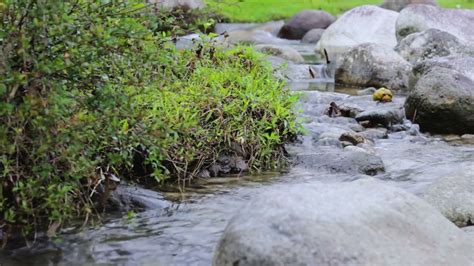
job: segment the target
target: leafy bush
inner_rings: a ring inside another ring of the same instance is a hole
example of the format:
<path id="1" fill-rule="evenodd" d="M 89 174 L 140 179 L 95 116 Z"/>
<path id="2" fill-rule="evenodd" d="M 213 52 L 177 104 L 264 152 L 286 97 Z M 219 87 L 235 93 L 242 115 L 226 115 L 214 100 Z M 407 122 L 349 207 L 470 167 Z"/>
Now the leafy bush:
<path id="1" fill-rule="evenodd" d="M 207 44 L 202 44 L 194 51 L 177 51 L 158 29 L 164 22 L 145 9 L 144 5 L 134 1 L 84 0 L 6 0 L 0 7 L 0 179 L 0 229 L 9 234 L 20 232 L 25 234 L 50 227 L 51 231 L 75 217 L 92 217 L 101 211 L 98 206 L 108 197 L 110 175 L 116 175 L 140 182 L 192 179 L 201 167 L 211 164 L 221 153 L 232 153 L 231 145 L 236 142 L 249 152 L 247 158 L 252 168 L 257 170 L 275 167 L 283 156 L 283 143 L 293 138 L 299 129 L 291 109 L 296 99 L 283 89 L 283 85 L 272 77 L 272 70 L 258 55 L 248 48 L 237 48 L 225 51 Z"/>

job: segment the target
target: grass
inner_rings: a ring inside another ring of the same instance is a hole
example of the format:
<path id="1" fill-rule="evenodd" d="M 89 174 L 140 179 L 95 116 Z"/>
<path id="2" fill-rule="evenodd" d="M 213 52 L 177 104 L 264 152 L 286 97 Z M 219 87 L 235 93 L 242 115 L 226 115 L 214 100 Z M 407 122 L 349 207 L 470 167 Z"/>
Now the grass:
<path id="1" fill-rule="evenodd" d="M 206 0 L 208 5 L 215 7 L 219 10 L 233 22 L 263 22 L 267 21 L 287 18 L 304 9 L 320 9 L 336 15 L 348 10 L 356 6 L 369 4 L 378 5 L 384 1 L 378 0 Z M 449 8 L 474 8 L 474 0 L 437 0 L 441 6 Z"/>

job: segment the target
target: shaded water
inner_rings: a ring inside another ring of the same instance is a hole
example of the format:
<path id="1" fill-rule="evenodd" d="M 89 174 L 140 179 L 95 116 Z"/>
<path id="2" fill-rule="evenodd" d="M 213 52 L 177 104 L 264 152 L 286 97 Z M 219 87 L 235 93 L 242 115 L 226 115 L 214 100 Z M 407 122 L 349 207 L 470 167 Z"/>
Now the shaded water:
<path id="1" fill-rule="evenodd" d="M 272 186 L 291 183 L 304 185 L 315 182 L 344 182 L 363 177 L 358 175 L 337 174 L 294 167 L 284 173 L 277 172 L 238 178 L 210 179 L 200 182 L 196 188 L 189 188 L 185 194 L 164 193 L 168 208 L 139 213 L 134 218 L 112 217 L 102 226 L 77 233 L 64 233 L 55 242 L 40 250 L 32 251 L 18 250 L 7 256 L 0 257 L 0 261 L 7 265 L 196 265 L 210 265 L 215 247 L 229 219 L 254 197 Z M 422 192 L 426 185 L 443 176 L 460 171 L 472 171 L 472 163 L 474 159 L 474 146 L 465 144 L 450 144 L 437 137 L 433 137 L 421 134 L 408 134 L 404 132 L 390 133 L 388 138 L 375 141 L 375 150 L 382 158 L 386 167 L 386 173 L 375 177 L 386 182 L 403 188 L 416 194 Z M 337 92 L 354 95 L 357 89 L 339 87 L 326 80 L 302 80 L 288 84 L 291 88 L 304 94 L 316 91 L 327 93 Z M 303 106 L 303 116 L 312 116 L 312 109 L 325 107 L 317 106 Z M 304 149 L 314 149 L 310 141 L 303 142 Z"/>

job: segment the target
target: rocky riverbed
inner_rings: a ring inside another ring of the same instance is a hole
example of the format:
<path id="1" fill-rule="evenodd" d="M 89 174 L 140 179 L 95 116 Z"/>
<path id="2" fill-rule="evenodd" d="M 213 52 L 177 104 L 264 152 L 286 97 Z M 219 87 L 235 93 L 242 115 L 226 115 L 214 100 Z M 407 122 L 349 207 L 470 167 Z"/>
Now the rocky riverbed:
<path id="1" fill-rule="evenodd" d="M 313 21 L 315 30 L 306 24 L 303 29 L 296 24 L 306 16 L 316 16 L 321 13 L 300 14 L 286 24 L 282 21 L 259 24 L 221 24 L 215 30 L 229 33 L 223 44 L 250 43 L 268 55 L 277 76 L 288 81 L 288 88 L 301 95 L 298 107 L 306 133 L 286 148 L 293 162 L 293 166 L 284 171 L 252 176 L 202 179 L 184 193 L 162 192 L 124 188 L 117 204 L 136 205 L 144 210 L 131 218 L 112 217 L 102 226 L 78 233 L 64 232 L 54 243 L 38 244 L 37 248 L 13 250 L 7 257 L 1 258 L 9 265 L 39 265 L 55 263 L 62 265 L 106 264 L 121 265 L 239 265 L 329 264 L 418 265 L 474 265 L 474 243 L 473 239 L 474 209 L 474 88 L 472 68 L 472 34 L 452 25 L 473 25 L 474 12 L 445 10 L 434 6 L 408 6 L 400 12 L 369 6 L 359 7 L 347 12 L 336 20 L 325 14 Z M 388 104 L 372 100 L 373 87 L 389 87 L 396 94 Z M 438 23 L 422 16 L 438 12 L 446 23 Z M 184 49 L 192 44 L 189 36 L 178 41 L 177 45 Z M 290 36 L 293 41 L 277 37 Z M 324 48 L 330 57 L 325 59 Z"/>

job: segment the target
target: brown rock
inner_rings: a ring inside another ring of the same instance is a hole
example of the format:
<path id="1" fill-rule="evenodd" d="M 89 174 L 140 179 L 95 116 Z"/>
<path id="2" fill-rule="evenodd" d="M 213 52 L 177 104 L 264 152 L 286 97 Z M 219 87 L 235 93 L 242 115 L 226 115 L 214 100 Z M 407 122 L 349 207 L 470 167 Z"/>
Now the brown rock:
<path id="1" fill-rule="evenodd" d="M 346 132 L 341 135 L 339 139 L 342 142 L 347 142 L 345 141 L 352 143 L 352 145 L 357 145 L 365 142 L 365 138 L 361 135 L 356 133 L 350 132 Z"/>

